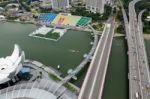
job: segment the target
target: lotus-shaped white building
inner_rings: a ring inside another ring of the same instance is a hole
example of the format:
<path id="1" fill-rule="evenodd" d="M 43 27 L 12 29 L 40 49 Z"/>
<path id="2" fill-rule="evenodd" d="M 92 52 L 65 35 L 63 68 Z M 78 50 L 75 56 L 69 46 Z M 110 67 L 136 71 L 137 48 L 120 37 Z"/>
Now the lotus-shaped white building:
<path id="1" fill-rule="evenodd" d="M 25 59 L 25 55 L 23 51 L 21 50 L 19 46 L 15 44 L 14 46 L 14 50 L 11 56 L 7 56 L 6 58 L 0 58 L 0 84 L 2 84 L 9 81 L 9 80 L 13 79 L 15 75 L 17 75 L 20 70 L 21 70 L 22 66 L 23 63 Z"/>

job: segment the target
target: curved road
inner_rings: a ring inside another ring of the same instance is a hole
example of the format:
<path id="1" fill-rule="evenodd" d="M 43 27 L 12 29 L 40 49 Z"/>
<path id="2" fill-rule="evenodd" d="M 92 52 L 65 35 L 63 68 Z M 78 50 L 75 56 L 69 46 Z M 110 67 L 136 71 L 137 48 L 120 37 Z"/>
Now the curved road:
<path id="1" fill-rule="evenodd" d="M 125 12 L 125 11 L 122 5 L 122 11 L 124 19 L 124 21 L 126 29 L 126 35 L 128 46 L 129 71 L 129 76 L 128 74 L 129 80 L 129 98 L 132 99 L 150 99 L 150 83 L 149 72 L 149 68 L 148 64 L 146 51 L 145 48 L 143 35 L 141 17 L 144 10 L 140 12 L 139 16 L 138 14 L 138 20 L 135 10 L 135 4 L 142 0 L 134 0 L 129 3 L 129 23 Z"/>

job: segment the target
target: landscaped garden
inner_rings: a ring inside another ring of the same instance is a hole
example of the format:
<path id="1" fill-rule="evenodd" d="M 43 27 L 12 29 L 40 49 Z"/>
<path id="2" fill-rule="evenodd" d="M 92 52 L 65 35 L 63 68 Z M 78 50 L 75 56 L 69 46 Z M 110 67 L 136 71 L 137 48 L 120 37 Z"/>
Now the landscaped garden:
<path id="1" fill-rule="evenodd" d="M 47 38 L 54 39 L 56 40 L 60 38 L 60 33 L 56 32 L 49 32 L 45 35 L 41 34 L 40 33 L 35 35 L 36 36 Z"/>

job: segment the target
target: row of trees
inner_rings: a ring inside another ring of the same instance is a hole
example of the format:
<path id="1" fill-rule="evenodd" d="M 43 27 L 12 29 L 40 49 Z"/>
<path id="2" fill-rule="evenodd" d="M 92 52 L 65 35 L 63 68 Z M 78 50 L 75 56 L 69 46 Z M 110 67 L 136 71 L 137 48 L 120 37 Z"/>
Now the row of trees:
<path id="1" fill-rule="evenodd" d="M 107 5 L 105 5 L 105 10 L 103 14 L 98 13 L 94 13 L 90 11 L 87 11 L 85 7 L 72 8 L 71 13 L 71 14 L 75 15 L 84 16 L 90 17 L 94 20 L 92 21 L 102 21 L 107 20 L 111 13 L 112 9 L 113 8 Z"/>
<path id="2" fill-rule="evenodd" d="M 12 0 L 8 1 L 2 2 L 0 4 L 0 7 L 5 7 L 7 4 L 12 3 L 16 3 L 16 1 L 10 1 Z"/>
<path id="3" fill-rule="evenodd" d="M 150 34 L 150 21 L 146 20 L 148 15 L 149 17 L 150 15 L 150 14 L 148 10 L 143 14 L 144 29 L 143 28 L 144 32 Z"/>
<path id="4" fill-rule="evenodd" d="M 101 18 L 101 14 L 97 13 L 92 13 L 94 12 L 87 11 L 85 7 L 80 7 L 78 8 L 73 8 L 73 10 L 71 10 L 71 14 L 76 15 L 83 16 L 92 17 L 93 20 L 100 20 Z"/>
<path id="5" fill-rule="evenodd" d="M 143 14 L 143 15 L 144 29 L 145 34 L 146 33 L 150 33 L 150 21 L 145 20 L 148 15 L 150 15 L 149 13 L 150 9 L 150 1 L 148 0 L 142 0 L 138 2 L 135 6 L 136 11 L 138 14 L 141 10 L 146 9 L 148 10 Z M 134 0 L 121 0 L 123 1 L 126 12 L 128 13 L 128 9 L 129 3 L 130 2 Z M 121 18 L 119 15 L 120 19 L 121 19 Z"/>
<path id="6" fill-rule="evenodd" d="M 31 7 L 28 5 L 27 1 L 23 0 L 19 0 L 20 3 L 26 11 L 31 11 Z"/>
<path id="7" fill-rule="evenodd" d="M 150 12 L 150 1 L 148 0 L 143 0 L 139 2 L 136 4 L 136 10 L 138 14 L 141 10 L 146 9 L 147 9 L 145 13 L 144 11 L 143 18 L 142 17 L 144 25 L 143 31 L 144 29 L 144 33 L 146 33 L 150 34 L 150 21 L 146 20 L 148 18 L 146 17 L 150 15 L 149 10 Z"/>

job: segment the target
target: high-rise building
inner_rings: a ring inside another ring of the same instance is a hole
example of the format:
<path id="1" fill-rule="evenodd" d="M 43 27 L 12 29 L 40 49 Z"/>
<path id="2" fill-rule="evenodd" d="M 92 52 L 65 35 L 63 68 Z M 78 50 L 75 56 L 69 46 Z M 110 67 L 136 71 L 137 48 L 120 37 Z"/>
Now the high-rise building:
<path id="1" fill-rule="evenodd" d="M 86 0 L 78 0 L 81 2 L 85 3 Z"/>
<path id="2" fill-rule="evenodd" d="M 51 0 L 52 4 L 52 9 L 57 10 L 69 8 L 69 0 Z"/>
<path id="3" fill-rule="evenodd" d="M 103 13 L 104 12 L 105 0 L 88 0 L 84 1 L 86 2 L 86 8 L 91 11 L 95 13 Z"/>
<path id="4" fill-rule="evenodd" d="M 86 0 L 73 0 L 71 1 L 76 1 L 80 2 L 85 3 Z"/>

